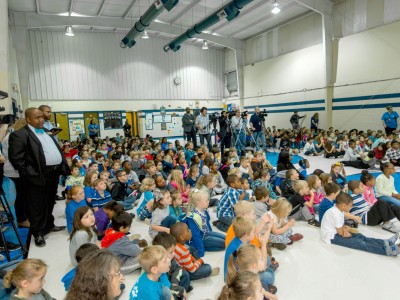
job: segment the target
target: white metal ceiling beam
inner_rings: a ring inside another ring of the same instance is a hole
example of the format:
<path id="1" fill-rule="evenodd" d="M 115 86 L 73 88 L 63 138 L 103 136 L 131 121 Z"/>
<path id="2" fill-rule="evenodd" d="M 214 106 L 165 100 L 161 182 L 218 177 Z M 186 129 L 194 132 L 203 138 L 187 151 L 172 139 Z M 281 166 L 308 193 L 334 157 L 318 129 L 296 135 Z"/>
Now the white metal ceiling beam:
<path id="1" fill-rule="evenodd" d="M 14 13 L 16 17 L 14 26 L 19 27 L 19 26 L 26 27 L 29 29 L 44 28 L 50 29 L 55 27 L 72 26 L 87 26 L 129 29 L 132 27 L 132 19 L 123 19 L 100 16 L 96 17 L 78 17 L 70 16 L 48 15 L 39 15 L 35 13 Z M 207 40 L 226 47 L 234 49 L 243 49 L 243 42 L 238 39 L 219 36 L 210 34 L 203 33 L 197 36 L 198 38 Z M 182 28 L 164 23 L 152 22 L 148 28 L 148 30 L 179 36 L 182 33 Z"/>
<path id="2" fill-rule="evenodd" d="M 172 25 L 180 18 L 184 15 L 191 9 L 199 3 L 202 1 L 200 0 L 194 0 L 189 4 L 177 15 L 171 20 L 169 22 L 170 25 Z"/>
<path id="3" fill-rule="evenodd" d="M 105 6 L 106 0 L 103 0 L 103 1 L 97 15 L 100 16 L 102 13 Z"/>
<path id="4" fill-rule="evenodd" d="M 294 0 L 298 3 L 321 14 L 322 18 L 322 36 L 324 52 L 325 66 L 325 81 L 326 87 L 325 104 L 327 125 L 326 128 L 332 126 L 332 113 L 334 89 L 334 85 L 336 81 L 338 49 L 338 40 L 334 40 L 333 21 L 333 5 L 332 1 L 326 0 Z"/>
<path id="5" fill-rule="evenodd" d="M 70 3 L 69 16 L 71 16 L 74 2 L 74 0 L 71 0 Z"/>
<path id="6" fill-rule="evenodd" d="M 36 2 L 36 10 L 37 14 L 40 14 L 40 11 L 39 0 L 34 1 Z"/>
<path id="7" fill-rule="evenodd" d="M 240 13 L 238 17 L 229 22 L 225 22 L 220 24 L 212 29 L 212 32 L 215 32 L 228 25 L 237 22 L 242 17 L 258 9 L 260 9 L 260 7 L 268 3 L 271 0 L 266 0 L 265 2 L 264 0 L 260 3 L 255 3 L 251 8 L 246 10 L 246 11 Z M 267 18 L 265 17 L 267 16 L 263 16 L 263 19 Z"/>
<path id="8" fill-rule="evenodd" d="M 133 0 L 131 4 L 125 12 L 124 14 L 124 18 L 126 18 L 129 14 L 133 8 L 134 4 L 135 6 L 136 0 Z"/>

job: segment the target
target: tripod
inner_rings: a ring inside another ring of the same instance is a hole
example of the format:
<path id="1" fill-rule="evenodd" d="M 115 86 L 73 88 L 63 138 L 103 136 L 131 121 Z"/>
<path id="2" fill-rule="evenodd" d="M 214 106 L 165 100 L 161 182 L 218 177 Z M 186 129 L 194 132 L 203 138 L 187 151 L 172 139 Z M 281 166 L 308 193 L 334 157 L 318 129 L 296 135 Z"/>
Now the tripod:
<path id="1" fill-rule="evenodd" d="M 18 240 L 18 243 L 21 247 L 21 252 L 22 250 L 21 256 L 26 257 L 28 253 L 25 247 L 22 242 L 19 234 L 18 229 L 15 224 L 15 220 L 7 200 L 4 192 L 1 187 L 0 194 L 0 207 L 2 210 L 2 216 L 0 219 L 0 241 L 3 245 L 7 260 L 10 262 L 11 260 L 10 254 L 4 234 L 4 232 L 6 229 L 5 223 L 10 223 L 12 226 L 14 232 Z"/>
<path id="2" fill-rule="evenodd" d="M 238 133 L 235 132 L 238 131 L 231 127 L 232 132 L 235 140 L 234 147 L 237 148 L 237 144 L 238 142 L 242 144 L 242 141 L 240 140 L 240 136 L 244 130 L 245 137 L 245 141 L 244 142 L 242 151 L 246 149 L 246 133 L 247 133 L 245 129 L 247 126 L 247 118 L 243 117 L 242 118 L 242 125 Z M 252 141 L 255 142 L 254 138 L 251 134 Z"/>

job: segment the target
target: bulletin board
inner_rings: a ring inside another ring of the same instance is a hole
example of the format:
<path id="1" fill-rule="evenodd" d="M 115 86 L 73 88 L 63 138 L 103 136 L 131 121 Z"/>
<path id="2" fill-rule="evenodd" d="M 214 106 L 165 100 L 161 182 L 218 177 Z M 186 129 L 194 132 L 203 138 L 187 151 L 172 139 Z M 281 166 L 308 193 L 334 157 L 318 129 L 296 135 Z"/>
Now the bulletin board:
<path id="1" fill-rule="evenodd" d="M 153 123 L 171 123 L 172 121 L 172 115 L 153 115 Z"/>
<path id="2" fill-rule="evenodd" d="M 151 113 L 145 115 L 145 126 L 146 130 L 153 130 L 153 114 Z"/>
<path id="3" fill-rule="evenodd" d="M 182 117 L 172 117 L 171 122 L 172 123 L 167 123 L 167 128 L 169 137 L 170 136 L 182 136 L 183 134 L 183 129 L 181 119 L 182 121 Z"/>
<path id="4" fill-rule="evenodd" d="M 82 134 L 86 133 L 85 132 L 85 127 L 84 120 L 83 118 L 81 119 L 70 119 L 69 122 L 70 140 L 74 140 Z"/>

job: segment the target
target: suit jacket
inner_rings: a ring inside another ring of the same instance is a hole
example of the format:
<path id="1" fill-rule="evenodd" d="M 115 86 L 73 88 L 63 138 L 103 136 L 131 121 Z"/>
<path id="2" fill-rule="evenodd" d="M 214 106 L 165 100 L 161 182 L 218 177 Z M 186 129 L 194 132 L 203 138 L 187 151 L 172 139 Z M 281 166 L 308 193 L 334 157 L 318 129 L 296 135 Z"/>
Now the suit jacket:
<path id="1" fill-rule="evenodd" d="M 195 119 L 194 115 L 185 113 L 182 118 L 182 126 L 184 130 L 184 132 L 191 132 L 192 130 L 196 131 L 195 123 Z"/>
<path id="2" fill-rule="evenodd" d="M 45 174 L 46 162 L 44 152 L 41 143 L 34 133 L 29 128 L 27 124 L 25 127 L 11 133 L 9 139 L 9 159 L 14 168 L 19 171 L 20 176 L 24 178 L 33 184 L 42 186 L 45 185 Z M 60 152 L 62 158 L 61 169 L 61 174 L 65 175 L 69 175 L 70 173 L 68 165 L 57 142 L 52 138 L 57 148 Z"/>

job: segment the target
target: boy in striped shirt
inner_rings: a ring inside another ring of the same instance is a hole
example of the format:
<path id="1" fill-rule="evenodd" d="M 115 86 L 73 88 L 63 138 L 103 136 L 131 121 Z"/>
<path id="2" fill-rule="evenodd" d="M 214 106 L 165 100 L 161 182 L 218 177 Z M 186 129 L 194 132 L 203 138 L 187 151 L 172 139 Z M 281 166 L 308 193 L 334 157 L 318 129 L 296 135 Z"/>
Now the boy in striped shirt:
<path id="1" fill-rule="evenodd" d="M 242 188 L 241 184 L 237 175 L 233 174 L 227 176 L 226 181 L 228 188 L 224 194 L 221 198 L 216 210 L 218 221 L 212 223 L 220 230 L 226 233 L 232 222 L 235 216 L 234 210 L 234 206 L 241 200 L 242 200 L 246 197 L 246 193 L 242 193 L 241 196 L 238 190 Z"/>
<path id="2" fill-rule="evenodd" d="M 374 226 L 378 225 L 383 222 L 382 229 L 395 233 L 400 232 L 400 207 L 393 205 L 389 205 L 386 201 L 379 200 L 371 206 L 366 202 L 363 195 L 364 187 L 362 183 L 358 180 L 351 180 L 348 185 L 348 186 L 352 193 L 353 203 L 350 213 L 360 217 L 363 224 L 367 225 Z"/>
<path id="3" fill-rule="evenodd" d="M 190 253 L 188 249 L 185 245 L 186 242 L 191 240 L 192 234 L 186 223 L 178 222 L 173 225 L 170 229 L 170 234 L 176 238 L 177 242 L 174 254 L 176 260 L 183 269 L 189 272 L 190 280 L 196 280 L 207 277 L 212 276 L 218 275 L 220 270 L 218 267 L 212 268 L 209 264 L 205 264 L 201 258 L 199 258 L 196 252 L 196 249 L 192 248 L 192 253 Z"/>

